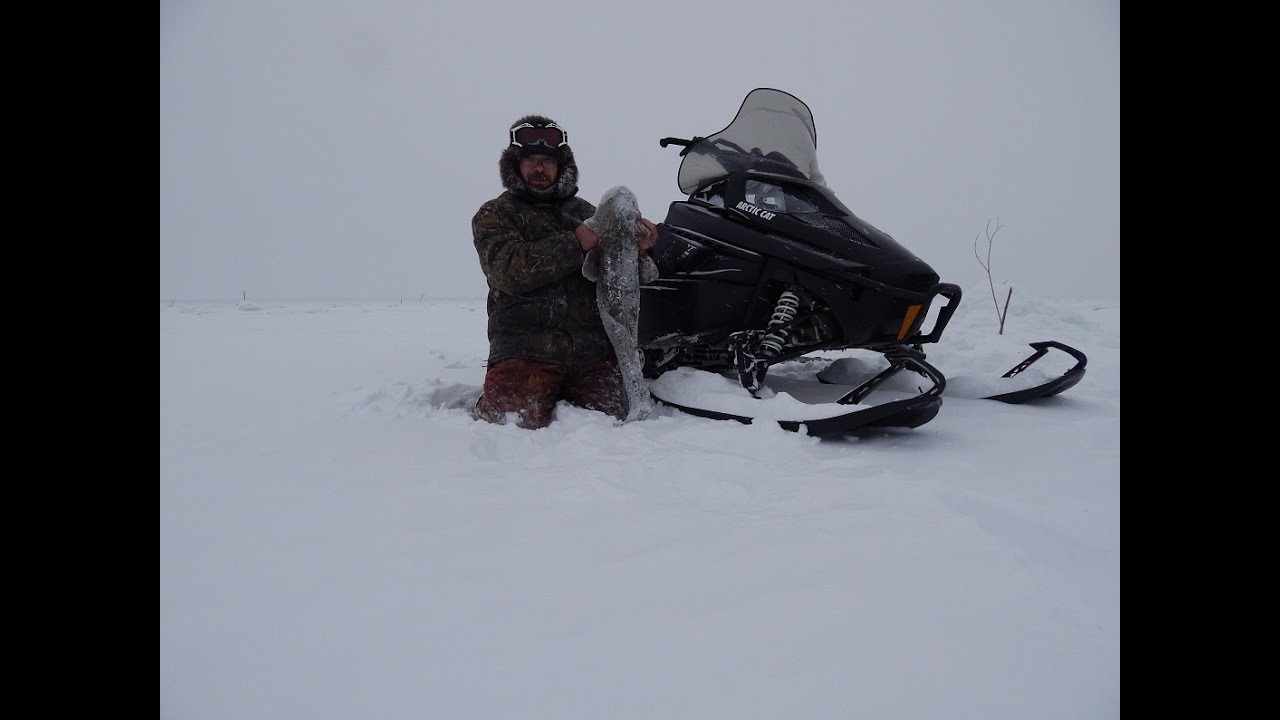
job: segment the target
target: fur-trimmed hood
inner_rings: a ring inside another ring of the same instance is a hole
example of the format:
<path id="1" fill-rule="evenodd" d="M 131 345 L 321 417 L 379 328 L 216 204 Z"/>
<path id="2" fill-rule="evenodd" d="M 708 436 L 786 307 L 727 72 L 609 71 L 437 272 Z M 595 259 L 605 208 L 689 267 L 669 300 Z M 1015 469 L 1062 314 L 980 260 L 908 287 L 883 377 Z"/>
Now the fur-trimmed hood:
<path id="1" fill-rule="evenodd" d="M 502 152 L 499 163 L 500 177 L 504 188 L 516 195 L 536 201 L 548 202 L 561 201 L 574 197 L 577 193 L 578 170 L 571 147 L 567 144 L 553 150 L 540 146 L 526 149 L 509 144 Z M 559 172 L 556 182 L 550 187 L 544 190 L 538 190 L 528 185 L 520 174 L 519 163 L 522 157 L 527 154 L 545 154 L 556 158 L 559 163 Z M 543 126 L 554 121 L 544 116 L 536 115 L 526 115 L 512 123 L 511 129 L 525 122 Z"/>

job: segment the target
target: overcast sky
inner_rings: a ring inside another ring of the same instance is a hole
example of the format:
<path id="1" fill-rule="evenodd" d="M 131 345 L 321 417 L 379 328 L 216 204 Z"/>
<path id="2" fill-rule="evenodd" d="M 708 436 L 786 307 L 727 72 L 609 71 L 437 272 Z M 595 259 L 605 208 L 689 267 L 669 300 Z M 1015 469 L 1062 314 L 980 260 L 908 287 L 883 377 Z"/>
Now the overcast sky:
<path id="1" fill-rule="evenodd" d="M 566 127 L 580 167 L 580 194 L 593 203 L 613 185 L 630 185 L 647 217 L 659 222 L 678 193 L 678 149 L 658 147 L 659 137 L 707 135 L 729 124 L 747 92 L 756 87 L 778 87 L 806 101 L 815 116 L 820 164 L 828 183 L 852 210 L 930 262 L 946 281 L 967 285 L 987 277 L 973 253 L 975 237 L 997 218 L 1002 226 L 992 251 L 994 281 L 1028 293 L 1064 297 L 1120 296 L 1120 13 L 1118 0 L 917 0 L 696 2 L 660 0 L 629 4 L 575 1 L 446 3 L 396 0 L 162 0 L 160 8 L 160 298 L 177 299 L 482 297 L 486 288 L 471 241 L 470 218 L 481 204 L 501 192 L 496 163 L 512 121 L 528 112 L 550 116 Z"/>

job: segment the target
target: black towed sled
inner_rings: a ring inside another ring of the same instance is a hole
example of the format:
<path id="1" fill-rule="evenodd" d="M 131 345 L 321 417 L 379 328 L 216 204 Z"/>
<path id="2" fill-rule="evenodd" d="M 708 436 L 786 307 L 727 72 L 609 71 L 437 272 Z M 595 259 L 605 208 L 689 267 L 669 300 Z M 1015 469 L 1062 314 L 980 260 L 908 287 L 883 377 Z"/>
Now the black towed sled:
<path id="1" fill-rule="evenodd" d="M 892 238 L 853 214 L 826 185 L 816 160 L 816 132 L 810 109 L 796 97 L 776 89 L 760 88 L 749 92 L 732 124 L 709 137 L 663 138 L 659 144 L 683 146 L 677 184 L 689 199 L 671 203 L 653 253 L 661 275 L 641 289 L 639 339 L 652 395 L 662 403 L 696 415 L 747 422 L 770 418 L 789 430 L 805 430 L 812 435 L 850 434 L 866 428 L 919 427 L 938 414 L 947 379 L 925 359 L 923 345 L 939 341 L 962 296 L 959 286 L 941 282 L 935 270 Z M 882 354 L 889 367 L 852 385 L 769 375 L 769 368 L 819 351 L 862 349 Z M 1065 351 L 1078 361 L 1069 371 L 1044 383 L 989 397 L 1007 402 L 1022 402 L 1061 392 L 1076 384 L 1084 374 L 1085 354 L 1055 341 L 1033 343 L 1036 352 L 1004 375 L 1012 378 L 1052 350 Z M 734 378 L 737 396 L 762 400 L 782 392 L 802 404 L 768 414 L 737 401 L 717 406 L 704 392 L 687 392 L 694 371 Z M 905 371 L 914 375 L 911 393 L 888 389 L 886 381 Z"/>

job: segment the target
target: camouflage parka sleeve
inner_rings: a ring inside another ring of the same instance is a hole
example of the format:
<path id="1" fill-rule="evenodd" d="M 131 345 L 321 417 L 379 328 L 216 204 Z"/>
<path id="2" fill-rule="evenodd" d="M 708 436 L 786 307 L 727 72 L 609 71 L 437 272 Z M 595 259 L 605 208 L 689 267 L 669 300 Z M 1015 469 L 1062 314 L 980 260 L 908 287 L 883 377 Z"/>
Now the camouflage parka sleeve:
<path id="1" fill-rule="evenodd" d="M 487 300 L 490 365 L 512 356 L 559 363 L 584 364 L 613 357 L 613 349 L 603 327 L 596 302 L 595 286 L 582 275 L 583 254 L 573 229 L 596 210 L 588 201 L 575 197 L 558 202 L 534 202 L 508 192 L 482 205 L 472 219 L 473 240 L 489 289 Z"/>

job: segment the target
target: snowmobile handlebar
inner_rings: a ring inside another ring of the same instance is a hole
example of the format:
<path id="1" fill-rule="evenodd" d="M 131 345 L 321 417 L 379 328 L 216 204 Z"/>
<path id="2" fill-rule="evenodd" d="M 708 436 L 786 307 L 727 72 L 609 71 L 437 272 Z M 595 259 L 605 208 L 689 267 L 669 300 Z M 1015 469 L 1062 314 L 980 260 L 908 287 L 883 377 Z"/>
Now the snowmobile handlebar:
<path id="1" fill-rule="evenodd" d="M 692 148 L 692 147 L 706 138 L 696 136 L 691 139 L 686 139 L 671 137 L 662 138 L 659 141 L 660 146 L 665 148 L 669 145 L 675 145 L 685 147 L 680 153 L 681 157 L 685 156 Z"/>

